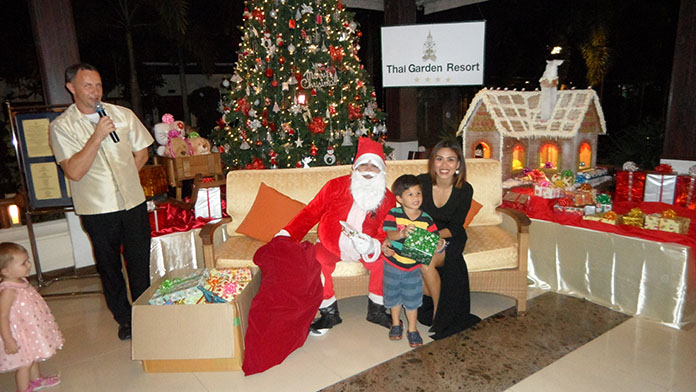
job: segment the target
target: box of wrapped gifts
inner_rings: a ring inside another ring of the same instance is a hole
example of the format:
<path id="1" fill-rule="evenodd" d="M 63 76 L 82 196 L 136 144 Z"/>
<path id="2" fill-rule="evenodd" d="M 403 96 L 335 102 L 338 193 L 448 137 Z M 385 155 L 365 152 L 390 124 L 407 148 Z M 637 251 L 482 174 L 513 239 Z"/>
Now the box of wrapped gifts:
<path id="1" fill-rule="evenodd" d="M 424 229 L 420 228 L 415 228 L 404 241 L 402 252 L 402 256 L 410 258 L 421 264 L 429 265 L 438 243 L 440 239 L 439 234 L 431 233 Z"/>
<path id="2" fill-rule="evenodd" d="M 523 210 L 525 209 L 530 199 L 530 195 L 522 193 L 511 191 L 507 191 L 503 197 L 503 202 L 510 207 Z"/>
<path id="3" fill-rule="evenodd" d="M 186 276 L 169 278 L 162 279 L 148 302 L 152 305 L 185 304 L 195 304 L 203 301 L 203 293 L 199 288 L 205 280 L 207 275 L 205 270 L 197 270 Z"/>
<path id="4" fill-rule="evenodd" d="M 570 204 L 576 206 L 595 205 L 595 199 L 594 201 L 596 191 L 592 189 L 593 190 L 576 189 L 578 190 L 563 191 L 562 196 L 563 198 L 568 199 Z"/>
<path id="5" fill-rule="evenodd" d="M 617 172 L 616 176 L 615 195 L 615 201 L 627 201 L 638 202 L 642 201 L 644 193 L 646 177 L 646 173 L 641 171 L 629 171 L 626 170 Z"/>
<path id="6" fill-rule="evenodd" d="M 260 288 L 261 275 L 256 267 L 251 267 L 252 278 L 241 292 L 231 302 L 196 304 L 186 304 L 171 306 L 152 306 L 149 301 L 165 280 L 183 279 L 194 276 L 203 270 L 185 269 L 172 271 L 152 284 L 134 303 L 132 309 L 132 360 L 141 360 L 145 372 L 195 372 L 228 371 L 241 369 L 244 357 L 244 338 L 248 323 L 248 316 L 252 301 Z"/>
<path id="7" fill-rule="evenodd" d="M 213 303 L 226 302 L 230 302 L 236 298 L 246 287 L 252 278 L 251 267 L 243 267 L 241 268 L 217 269 L 209 270 L 207 278 L 199 288 L 203 293 L 207 302 Z"/>
<path id="8" fill-rule="evenodd" d="M 584 214 L 584 208 L 582 207 L 575 206 L 569 205 L 565 205 L 558 203 L 553 206 L 554 213 L 555 212 L 560 213 L 573 214 L 581 216 Z"/>
<path id="9" fill-rule="evenodd" d="M 676 213 L 672 210 L 667 210 L 661 213 L 656 213 L 645 215 L 645 229 L 657 230 L 680 234 L 687 234 L 689 229 L 690 219 L 688 218 L 676 216 Z"/>

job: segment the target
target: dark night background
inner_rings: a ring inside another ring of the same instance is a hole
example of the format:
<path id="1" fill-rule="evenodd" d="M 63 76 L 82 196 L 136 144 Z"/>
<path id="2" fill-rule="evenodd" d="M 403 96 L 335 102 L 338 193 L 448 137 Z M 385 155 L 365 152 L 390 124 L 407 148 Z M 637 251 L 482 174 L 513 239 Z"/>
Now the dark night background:
<path id="1" fill-rule="evenodd" d="M 652 1 L 646 0 L 491 0 L 485 2 L 428 15 L 418 12 L 417 23 L 439 23 L 478 20 L 486 20 L 485 87 L 532 88 L 537 86 L 552 47 L 561 46 L 564 63 L 559 69 L 560 83 L 568 87 L 585 88 L 587 69 L 580 49 L 597 26 L 606 29 L 610 52 L 610 65 L 602 86 L 593 86 L 600 96 L 607 123 L 608 135 L 599 138 L 598 160 L 600 164 L 616 165 L 630 159 L 647 165 L 660 157 L 679 6 L 679 0 Z M 161 97 L 156 94 L 156 88 L 161 85 L 163 68 L 144 65 L 153 62 L 177 62 L 178 48 L 182 48 L 187 73 L 232 74 L 240 36 L 238 27 L 242 22 L 243 2 L 238 0 L 188 1 L 188 33 L 179 41 L 167 33 L 166 25 L 152 8 L 140 6 L 131 22 L 144 113 L 158 107 L 160 113 L 171 112 L 177 118 L 184 118 L 180 97 Z M 80 54 L 83 60 L 100 68 L 106 92 L 115 89 L 127 107 L 130 94 L 128 80 L 130 76 L 122 18 L 118 18 L 117 5 L 124 0 L 72 0 Z M 25 104 L 43 105 L 39 69 L 26 0 L 3 1 L 0 25 L 3 43 L 0 47 L 0 81 L 11 88 L 21 86 L 22 90 L 5 89 L 4 99 L 18 106 Z M 482 86 L 418 88 L 419 139 L 422 144 L 432 145 L 442 133 L 453 132 L 459 124 L 471 99 Z M 381 87 L 379 29 L 384 19 L 383 12 L 353 9 L 362 31 L 360 58 L 371 75 L 377 91 L 380 106 L 384 108 L 384 91 Z M 17 191 L 16 163 L 9 140 L 9 123 L 4 109 L 0 118 L 3 128 L 0 145 L 0 194 Z M 188 96 L 189 110 L 200 118 L 208 118 L 208 124 L 215 119 L 217 106 L 216 86 Z M 419 123 L 426 117 L 430 119 L 428 124 Z M 130 3 L 149 3 L 145 0 Z"/>

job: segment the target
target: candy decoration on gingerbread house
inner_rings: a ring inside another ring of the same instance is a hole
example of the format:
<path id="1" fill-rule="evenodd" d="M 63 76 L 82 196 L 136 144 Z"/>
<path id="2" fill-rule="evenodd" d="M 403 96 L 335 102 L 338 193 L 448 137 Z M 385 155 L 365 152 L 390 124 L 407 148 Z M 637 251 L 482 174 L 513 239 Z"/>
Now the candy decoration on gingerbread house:
<path id="1" fill-rule="evenodd" d="M 598 134 L 606 134 L 606 125 L 599 98 L 592 88 L 580 90 L 557 90 L 558 81 L 557 68 L 561 62 L 557 60 L 550 60 L 540 82 L 543 91 L 524 91 L 492 89 L 485 88 L 479 91 L 473 99 L 459 127 L 458 134 L 462 134 L 464 158 L 491 158 L 501 161 L 504 180 L 517 175 L 524 169 L 541 169 L 551 174 L 569 169 L 576 173 L 594 167 L 596 162 Z"/>

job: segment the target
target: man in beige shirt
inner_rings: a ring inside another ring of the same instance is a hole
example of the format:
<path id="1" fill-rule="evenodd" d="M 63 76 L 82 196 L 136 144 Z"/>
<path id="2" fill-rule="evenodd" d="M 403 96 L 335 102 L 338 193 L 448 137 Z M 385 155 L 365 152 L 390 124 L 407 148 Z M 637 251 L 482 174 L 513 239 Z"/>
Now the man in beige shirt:
<path id="1" fill-rule="evenodd" d="M 132 111 L 124 107 L 103 103 L 106 115 L 96 113 L 95 104 L 101 101 L 103 94 L 100 74 L 92 65 L 81 63 L 68 67 L 65 72 L 66 85 L 75 102 L 50 124 L 50 143 L 56 158 L 69 180 L 75 212 L 80 216 L 83 226 L 91 239 L 97 268 L 101 278 L 107 304 L 119 326 L 118 335 L 121 340 L 129 339 L 131 334 L 131 309 L 121 268 L 121 251 L 123 251 L 132 300 L 136 299 L 149 285 L 150 229 L 143 190 L 140 184 L 138 173 L 148 159 L 148 147 L 153 141 L 152 136 Z M 115 133 L 118 137 L 109 137 L 110 133 Z"/>

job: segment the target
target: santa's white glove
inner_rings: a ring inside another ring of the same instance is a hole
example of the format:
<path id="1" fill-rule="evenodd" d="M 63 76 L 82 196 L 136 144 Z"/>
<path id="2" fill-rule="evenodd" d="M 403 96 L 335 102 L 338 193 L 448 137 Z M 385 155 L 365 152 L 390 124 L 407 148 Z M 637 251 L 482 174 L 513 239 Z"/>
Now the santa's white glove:
<path id="1" fill-rule="evenodd" d="M 363 233 L 359 233 L 350 237 L 350 238 L 355 249 L 362 257 L 366 262 L 372 262 L 376 260 L 379 256 L 380 243 L 376 240 L 369 236 Z M 370 254 L 373 257 L 369 257 Z"/>

